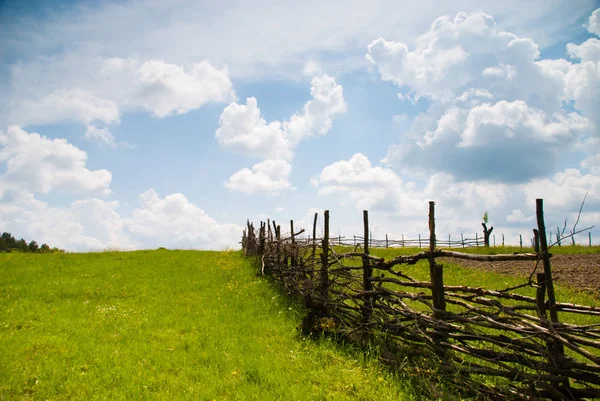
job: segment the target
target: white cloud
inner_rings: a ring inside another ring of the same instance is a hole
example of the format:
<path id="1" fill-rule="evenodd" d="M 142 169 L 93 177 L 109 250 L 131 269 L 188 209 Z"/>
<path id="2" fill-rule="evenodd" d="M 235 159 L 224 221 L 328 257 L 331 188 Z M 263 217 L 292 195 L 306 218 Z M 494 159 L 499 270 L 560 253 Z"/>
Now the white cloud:
<path id="1" fill-rule="evenodd" d="M 600 61 L 595 62 L 589 61 L 572 65 L 565 77 L 566 88 L 565 89 L 565 96 L 570 100 L 574 100 L 574 106 L 581 111 L 583 115 L 587 116 L 595 122 L 598 128 L 600 125 L 600 116 L 597 111 L 600 110 Z"/>
<path id="2" fill-rule="evenodd" d="M 91 60 L 87 59 L 80 66 L 90 75 L 81 77 L 81 72 L 62 65 L 50 64 L 56 71 L 47 72 L 40 67 L 25 65 L 13 65 L 13 85 L 12 101 L 6 104 L 7 114 L 4 118 L 10 124 L 31 125 L 56 123 L 66 121 L 75 121 L 87 124 L 100 121 L 106 124 L 119 123 L 121 113 L 142 110 L 147 111 L 160 118 L 187 113 L 211 102 L 226 103 L 236 99 L 226 66 L 218 70 L 206 60 L 182 65 L 175 64 L 156 59 L 144 61 L 137 58 L 106 58 L 98 57 Z M 36 81 L 30 75 L 37 74 L 49 75 L 48 82 L 43 81 L 32 87 L 31 83 Z M 74 81 L 71 88 L 64 88 L 69 81 Z M 61 72 L 66 75 L 58 77 Z"/>
<path id="3" fill-rule="evenodd" d="M 241 238 L 242 228 L 235 224 L 220 224 L 191 202 L 183 194 L 177 193 L 168 195 L 162 198 L 153 190 L 149 190 L 140 195 L 141 207 L 136 209 L 132 213 L 131 218 L 126 220 L 127 230 L 145 247 L 153 248 L 160 246 L 176 248 L 210 249 L 239 248 L 239 242 Z"/>
<path id="4" fill-rule="evenodd" d="M 77 201 L 66 207 L 52 207 L 43 202 L 38 200 L 30 193 L 17 193 L 13 199 L 7 202 L 0 202 L 0 219 L 3 223 L 3 230 L 9 232 L 18 237 L 25 237 L 28 241 L 35 240 L 40 244 L 46 243 L 52 247 L 57 247 L 71 251 L 79 251 L 100 250 L 109 248 L 122 250 L 135 248 L 137 244 L 124 232 L 124 225 L 116 210 L 118 202 L 106 202 L 95 198 Z"/>
<path id="5" fill-rule="evenodd" d="M 585 159 L 581 161 L 580 166 L 584 169 L 588 170 L 593 174 L 600 175 L 600 154 L 596 154 L 595 156 L 592 156 Z"/>
<path id="6" fill-rule="evenodd" d="M 515 209 L 513 210 L 512 210 L 511 214 L 506 217 L 506 220 L 511 223 L 521 223 L 528 222 L 532 221 L 534 217 L 533 215 L 527 216 L 526 217 L 520 209 Z"/>
<path id="7" fill-rule="evenodd" d="M 414 172 L 424 168 L 430 173 L 448 172 L 460 180 L 491 179 L 498 181 L 525 182 L 533 177 L 540 177 L 558 169 L 568 150 L 578 143 L 586 143 L 597 135 L 600 119 L 596 110 L 600 109 L 600 63 L 596 61 L 599 40 L 591 38 L 580 46 L 569 44 L 568 49 L 572 57 L 580 58 L 582 63 L 572 63 L 564 59 L 539 60 L 538 44 L 528 38 L 521 38 L 496 26 L 492 16 L 480 13 L 472 14 L 458 13 L 455 18 L 441 17 L 435 20 L 429 31 L 418 37 L 412 51 L 408 44 L 379 38 L 370 43 L 366 57 L 379 72 L 383 80 L 393 81 L 404 92 L 414 93 L 413 97 L 429 97 L 429 109 L 414 118 L 411 126 L 402 137 L 401 143 L 390 146 L 384 163 L 395 163 Z M 572 112 L 571 105 L 578 111 Z"/>
<path id="8" fill-rule="evenodd" d="M 600 61 L 600 40 L 595 38 L 591 38 L 579 45 L 572 43 L 567 44 L 567 50 L 571 58 L 575 59 L 579 59 L 583 62 L 590 61 Z"/>
<path id="9" fill-rule="evenodd" d="M 76 201 L 65 207 L 53 207 L 35 198 L 32 193 L 16 192 L 10 200 L 5 199 L 0 202 L 0 219 L 3 223 L 3 230 L 10 232 L 15 236 L 44 243 L 71 251 L 94 251 L 108 249 L 126 250 L 155 248 L 161 246 L 176 248 L 211 249 L 238 248 L 242 228 L 235 224 L 220 224 L 191 202 L 183 194 L 171 194 L 161 199 L 153 189 L 140 195 L 141 207 L 135 209 L 129 217 L 121 216 L 118 212 L 119 204 L 115 201 L 109 202 L 93 198 Z"/>
<path id="10" fill-rule="evenodd" d="M 586 27 L 589 32 L 594 34 L 600 36 L 600 8 L 594 10 L 590 16 L 589 19 L 587 27 Z"/>
<path id="11" fill-rule="evenodd" d="M 220 117 L 220 125 L 215 134 L 217 141 L 224 147 L 251 156 L 269 159 L 276 159 L 291 160 L 293 153 L 299 142 L 314 136 L 323 136 L 330 130 L 334 116 L 346 111 L 342 86 L 337 84 L 335 79 L 325 74 L 322 74 L 313 78 L 311 82 L 311 99 L 304 105 L 303 112 L 294 114 L 289 120 L 284 122 L 274 121 L 269 123 L 262 117 L 255 98 L 248 98 L 245 105 L 233 103 L 226 107 Z"/>
<path id="12" fill-rule="evenodd" d="M 468 14 L 459 12 L 453 20 L 448 17 L 436 18 L 429 31 L 417 38 L 414 50 L 409 50 L 408 44 L 379 38 L 373 41 L 368 47 L 366 58 L 379 72 L 383 80 L 391 81 L 401 88 L 406 88 L 415 93 L 415 98 L 428 97 L 436 101 L 450 101 L 469 87 L 484 88 L 494 95 L 509 101 L 522 100 L 535 107 L 548 111 L 554 111 L 560 108 L 564 84 L 561 76 L 549 71 L 538 63 L 539 54 L 538 45 L 529 38 L 520 38 L 514 34 L 498 28 L 493 18 L 489 15 L 481 13 Z"/>
<path id="13" fill-rule="evenodd" d="M 301 71 L 306 59 L 324 54 L 330 62 L 327 66 L 338 65 L 338 69 L 361 68 L 360 60 L 354 57 L 353 51 L 366 45 L 365 38 L 396 34 L 402 38 L 411 38 L 428 26 L 437 16 L 453 13 L 458 9 L 474 9 L 472 0 L 459 0 L 447 3 L 431 0 L 411 3 L 383 0 L 376 5 L 355 0 L 345 3 L 309 1 L 302 4 L 289 0 L 276 3 L 261 1 L 251 3 L 239 2 L 224 9 L 216 2 L 195 2 L 186 0 L 174 2 L 157 1 L 149 3 L 130 0 L 121 2 L 79 6 L 52 12 L 50 7 L 38 18 L 16 18 L 3 26 L 0 33 L 7 51 L 17 50 L 24 54 L 24 60 L 53 52 L 59 45 L 63 53 L 89 59 L 104 55 L 110 48 L 113 55 L 128 56 L 136 53 L 145 59 L 160 59 L 185 64 L 209 57 L 217 62 L 229 65 L 235 77 L 264 77 L 273 74 L 286 74 L 293 68 L 293 75 Z M 486 10 L 503 22 L 504 26 L 522 36 L 526 34 L 545 46 L 554 44 L 566 36 L 566 28 L 571 26 L 594 6 L 594 0 L 586 0 L 575 3 L 549 3 L 543 0 L 536 0 L 524 4 L 517 0 L 508 0 L 501 3 L 486 0 L 477 3 L 476 8 Z M 131 34 L 131 26 L 141 27 L 136 35 Z"/>
<path id="14" fill-rule="evenodd" d="M 151 60 L 142 64 L 135 70 L 136 82 L 139 86 L 134 102 L 140 104 L 144 109 L 149 111 L 158 117 L 165 117 L 171 114 L 183 114 L 198 108 L 209 102 L 215 102 L 219 103 L 231 101 L 235 98 L 231 82 L 229 78 L 227 68 L 219 70 L 206 61 L 191 64 L 186 69 L 182 66 L 167 63 L 161 60 Z"/>
<path id="15" fill-rule="evenodd" d="M 403 144 L 391 146 L 385 159 L 387 164 L 400 164 L 403 168 L 416 171 L 422 169 L 432 172 L 441 171 L 451 173 L 459 179 L 492 179 L 502 181 L 527 181 L 529 178 L 546 174 L 548 166 L 556 166 L 561 157 L 561 153 L 569 144 L 573 144 L 577 138 L 591 131 L 592 125 L 588 120 L 575 113 L 556 112 L 552 114 L 530 107 L 524 101 L 483 103 L 478 99 L 463 101 L 463 96 L 457 98 L 456 105 L 441 111 L 441 115 L 422 114 L 416 118 Z M 471 108 L 464 108 L 464 104 Z"/>
<path id="16" fill-rule="evenodd" d="M 556 174 L 551 179 L 537 179 L 525 184 L 521 187 L 526 197 L 528 204 L 535 204 L 535 199 L 539 198 L 543 198 L 545 203 L 548 207 L 557 209 L 564 208 L 578 209 L 587 192 L 587 204 L 600 202 L 600 176 L 595 174 L 590 174 L 582 175 L 580 171 L 576 169 L 568 169 L 564 171 Z"/>
<path id="17" fill-rule="evenodd" d="M 10 126 L 5 134 L 0 131 L 0 162 L 6 163 L 6 170 L 0 181 L 9 188 L 35 192 L 46 193 L 57 190 L 61 190 L 73 192 L 87 192 L 105 194 L 111 193 L 109 188 L 112 176 L 108 170 L 90 170 L 85 166 L 88 154 L 62 139 L 50 139 L 37 133 L 29 133 L 17 126 Z"/>
<path id="18" fill-rule="evenodd" d="M 285 191 L 292 189 L 289 179 L 291 171 L 291 166 L 287 161 L 278 159 L 279 160 L 266 160 L 254 165 L 251 170 L 247 168 L 238 171 L 231 176 L 224 184 L 228 189 L 251 194 L 256 193 L 278 194 Z"/>
<path id="19" fill-rule="evenodd" d="M 313 177 L 312 184 L 318 188 L 319 194 L 324 195 L 341 195 L 345 197 L 345 202 L 351 202 L 356 204 L 358 208 L 381 207 L 391 209 L 397 204 L 397 192 L 401 187 L 403 181 L 391 170 L 380 167 L 373 167 L 368 159 L 363 154 L 357 153 L 351 157 L 348 161 L 342 160 L 325 167 L 317 177 Z"/>
<path id="20" fill-rule="evenodd" d="M 226 107 L 220 117 L 220 125 L 216 132 L 216 138 L 222 146 L 237 152 L 256 157 L 269 158 L 291 159 L 292 153 L 279 121 L 275 121 L 268 124 L 261 115 L 255 98 L 251 97 L 246 100 L 246 105 L 232 103 Z"/>
<path id="21" fill-rule="evenodd" d="M 87 125 L 87 128 L 84 137 L 89 140 L 102 142 L 110 147 L 115 148 L 116 146 L 115 138 L 114 137 L 107 128 L 98 128 L 92 125 Z"/>
<path id="22" fill-rule="evenodd" d="M 101 121 L 108 124 L 120 122 L 120 115 L 117 103 L 112 100 L 105 98 L 86 90 L 75 88 L 76 89 L 54 91 L 38 99 L 18 101 L 11 105 L 13 109 L 10 124 L 31 125 L 36 125 L 56 123 L 64 121 L 76 121 L 86 123 L 90 123 L 94 121 Z"/>
<path id="23" fill-rule="evenodd" d="M 322 74 L 313 78 L 311 82 L 311 93 L 312 99 L 306 103 L 301 114 L 295 114 L 287 121 L 283 123 L 283 129 L 292 147 L 295 147 L 301 141 L 314 136 L 323 136 L 331 129 L 333 116 L 346 112 L 346 106 L 343 95 L 343 90 L 342 86 L 337 84 L 334 78 L 326 74 Z"/>

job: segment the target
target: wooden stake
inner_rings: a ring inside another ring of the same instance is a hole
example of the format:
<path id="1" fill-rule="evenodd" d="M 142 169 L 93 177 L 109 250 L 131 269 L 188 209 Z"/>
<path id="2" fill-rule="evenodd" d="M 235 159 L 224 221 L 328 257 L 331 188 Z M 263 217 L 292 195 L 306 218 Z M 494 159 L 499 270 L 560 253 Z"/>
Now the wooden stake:
<path id="1" fill-rule="evenodd" d="M 442 265 L 437 265 L 435 262 L 434 253 L 436 246 L 435 221 L 435 203 L 431 200 L 429 203 L 429 228 L 430 232 L 429 245 L 429 254 L 428 256 L 430 268 L 430 276 L 432 287 L 432 291 L 433 305 L 435 309 L 433 314 L 434 318 L 441 318 L 446 310 L 445 301 L 445 297 L 443 283 L 443 274 Z"/>
<path id="2" fill-rule="evenodd" d="M 291 236 L 292 249 L 291 260 L 291 266 L 293 267 L 297 267 L 296 249 L 294 245 L 295 245 L 294 227 L 293 220 L 290 220 Z"/>
<path id="3" fill-rule="evenodd" d="M 370 279 L 372 275 L 372 271 L 368 257 L 369 253 L 369 239 L 370 237 L 368 217 L 368 211 L 364 209 L 363 213 L 364 235 L 364 247 L 363 251 L 364 255 L 362 259 L 363 267 L 363 285 L 364 291 L 371 291 L 372 287 Z M 371 315 L 371 300 L 368 296 L 365 299 L 365 307 L 363 310 L 363 315 L 365 319 L 365 322 L 369 320 Z"/>
<path id="4" fill-rule="evenodd" d="M 320 275 L 321 283 L 321 294 L 323 301 L 322 305 L 324 314 L 326 310 L 329 288 L 328 272 L 329 240 L 329 210 L 324 210 L 324 235 L 322 243 L 322 247 L 321 262 L 322 263 Z"/>
<path id="5" fill-rule="evenodd" d="M 558 322 L 555 294 L 554 291 L 551 267 L 550 262 L 550 256 L 548 252 L 543 210 L 543 199 L 536 199 L 536 212 L 539 235 L 541 252 L 542 252 L 542 258 L 547 286 L 548 299 L 550 316 L 552 322 Z"/>

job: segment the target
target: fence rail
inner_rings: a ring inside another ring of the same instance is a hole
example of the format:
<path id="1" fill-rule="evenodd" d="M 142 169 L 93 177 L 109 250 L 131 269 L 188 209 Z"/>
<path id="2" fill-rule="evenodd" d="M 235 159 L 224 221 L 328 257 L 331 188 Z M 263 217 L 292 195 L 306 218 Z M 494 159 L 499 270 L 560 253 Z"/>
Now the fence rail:
<path id="1" fill-rule="evenodd" d="M 329 237 L 329 211 L 324 212 L 324 238 L 316 239 L 317 214 L 314 221 L 312 239 L 298 240 L 303 231 L 295 232 L 291 221 L 290 237 L 281 237 L 281 227 L 273 222 L 262 223 L 257 231 L 249 221 L 241 239 L 245 254 L 258 256 L 263 274 L 270 274 L 283 284 L 290 293 L 303 298 L 310 311 L 304 324 L 306 330 L 331 330 L 346 336 L 371 336 L 377 333 L 386 337 L 387 347 L 407 350 L 421 361 L 437 360 L 445 378 L 478 396 L 484 395 L 492 398 L 533 400 L 542 398 L 555 399 L 579 399 L 600 396 L 600 323 L 580 325 L 558 321 L 558 313 L 565 317 L 584 314 L 600 318 L 600 307 L 556 302 L 543 215 L 543 200 L 536 201 L 538 253 L 499 255 L 476 255 L 437 249 L 434 202 L 430 202 L 429 219 L 430 233 L 425 251 L 388 260 L 369 254 L 374 242 L 370 238 L 368 212 L 364 211 L 364 236 L 352 238 L 353 251 L 339 254 L 331 245 L 346 244 L 339 238 Z M 445 285 L 443 266 L 435 262 L 438 257 L 491 261 L 498 260 L 531 260 L 533 272 L 529 280 L 518 287 L 531 288 L 531 295 L 516 293 L 514 289 L 494 290 L 463 285 Z M 403 266 L 415 264 L 422 260 L 427 261 L 430 281 L 417 280 L 402 270 Z M 492 376 L 505 381 L 496 385 L 485 385 L 475 378 L 481 375 Z M 394 363 L 398 354 L 386 353 L 387 362 Z"/>

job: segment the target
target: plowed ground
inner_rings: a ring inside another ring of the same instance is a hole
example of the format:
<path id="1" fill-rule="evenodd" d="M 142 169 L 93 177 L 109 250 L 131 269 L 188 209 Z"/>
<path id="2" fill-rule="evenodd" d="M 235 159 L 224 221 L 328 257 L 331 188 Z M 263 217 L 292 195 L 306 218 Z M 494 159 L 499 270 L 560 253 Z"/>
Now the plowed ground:
<path id="1" fill-rule="evenodd" d="M 555 282 L 567 286 L 576 290 L 584 291 L 592 294 L 600 299 L 600 254 L 577 254 L 569 255 L 560 254 L 552 256 L 551 260 L 552 274 Z M 465 260 L 448 259 L 444 262 L 458 264 L 464 267 L 480 270 L 482 270 L 528 278 L 535 266 L 535 262 L 524 261 L 522 262 L 509 261 L 505 262 L 484 262 Z M 543 272 L 543 267 L 541 261 L 536 272 Z M 445 258 L 438 259 L 443 263 Z"/>

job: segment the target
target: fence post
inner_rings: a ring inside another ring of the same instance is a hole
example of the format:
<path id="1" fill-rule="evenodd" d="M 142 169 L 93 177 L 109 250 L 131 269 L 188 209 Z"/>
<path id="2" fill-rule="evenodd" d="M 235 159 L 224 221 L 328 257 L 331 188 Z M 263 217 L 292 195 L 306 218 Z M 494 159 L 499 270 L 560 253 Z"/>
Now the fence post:
<path id="1" fill-rule="evenodd" d="M 591 232 L 588 233 L 589 241 L 589 245 L 591 248 L 592 244 L 592 239 Z"/>
<path id="2" fill-rule="evenodd" d="M 493 246 L 496 247 L 495 234 L 493 236 Z"/>
<path id="3" fill-rule="evenodd" d="M 430 268 L 430 272 L 431 286 L 434 310 L 433 313 L 434 318 L 438 319 L 442 317 L 446 309 L 445 302 L 443 280 L 443 270 L 442 265 L 437 265 L 435 262 L 434 253 L 436 245 L 435 222 L 435 203 L 431 200 L 429 203 L 429 228 L 430 232 L 429 247 L 429 254 L 428 256 Z"/>
<path id="4" fill-rule="evenodd" d="M 259 240 L 260 254 L 261 256 L 264 255 L 265 245 L 265 226 L 264 222 L 261 221 L 261 225 L 259 233 Z"/>
<path id="5" fill-rule="evenodd" d="M 505 238 L 503 233 L 502 235 L 502 245 L 504 248 L 505 244 Z"/>
<path id="6" fill-rule="evenodd" d="M 388 247 L 388 234 L 386 234 L 386 250 Z"/>
<path id="7" fill-rule="evenodd" d="M 548 251 L 543 211 L 543 199 L 536 199 L 536 211 L 537 221 L 540 238 L 540 243 L 545 276 L 546 276 L 547 288 L 547 292 L 548 296 L 550 317 L 552 322 L 558 322 L 555 296 L 550 262 L 550 256 Z"/>
<path id="8" fill-rule="evenodd" d="M 544 273 L 537 273 L 537 284 L 538 286 L 536 292 L 536 306 L 538 317 L 543 321 L 547 320 L 545 303 L 546 281 Z"/>
<path id="9" fill-rule="evenodd" d="M 277 225 L 275 229 L 276 243 L 276 251 L 278 268 L 281 268 L 281 264 L 282 260 L 281 256 L 281 229 L 280 225 Z"/>
<path id="10" fill-rule="evenodd" d="M 368 211 L 364 209 L 363 213 L 364 233 L 364 245 L 362 261 L 363 265 L 363 287 L 364 291 L 371 291 L 372 287 L 372 284 L 370 280 L 372 275 L 372 271 L 368 257 L 369 253 L 370 234 L 368 224 L 369 226 L 368 217 Z M 369 296 L 364 298 L 364 303 L 363 316 L 366 324 L 370 318 L 372 310 L 372 304 L 371 297 Z"/>
<path id="11" fill-rule="evenodd" d="M 269 243 L 272 239 L 271 224 L 270 219 L 267 219 L 267 223 L 266 224 L 268 229 L 267 240 Z"/>
<path id="12" fill-rule="evenodd" d="M 297 260 L 296 255 L 295 242 L 294 227 L 293 220 L 290 220 L 291 234 L 291 241 L 292 245 L 291 256 L 291 266 L 293 267 L 297 267 Z"/>
<path id="13" fill-rule="evenodd" d="M 405 244 L 404 243 L 404 234 L 402 234 L 402 246 L 403 248 Z"/>
<path id="14" fill-rule="evenodd" d="M 451 245 L 451 234 L 448 234 L 448 246 L 449 248 L 453 247 Z"/>
<path id="15" fill-rule="evenodd" d="M 522 242 L 522 235 L 521 234 L 519 235 L 520 239 L 520 247 L 521 249 L 523 245 Z"/>
<path id="16" fill-rule="evenodd" d="M 419 241 L 418 239 L 419 243 L 419 248 L 421 248 L 421 236 L 419 233 Z"/>
<path id="17" fill-rule="evenodd" d="M 463 233 L 462 232 L 461 235 L 461 240 L 462 246 L 464 249 L 465 245 Z"/>
<path id="18" fill-rule="evenodd" d="M 316 229 L 317 223 L 318 213 L 315 213 L 313 225 L 313 234 L 312 253 L 312 258 L 314 264 L 314 260 L 316 251 Z M 311 269 L 311 273 L 312 271 L 314 269 Z"/>
<path id="19" fill-rule="evenodd" d="M 533 229 L 534 237 L 533 242 L 533 246 L 536 253 L 539 253 L 540 251 L 540 241 L 539 230 L 537 229 Z"/>
<path id="20" fill-rule="evenodd" d="M 478 238 L 478 233 L 476 233 L 476 247 L 480 246 L 479 245 Z"/>
<path id="21" fill-rule="evenodd" d="M 328 298 L 329 282 L 328 277 L 329 257 L 328 259 L 329 251 L 329 210 L 324 210 L 324 235 L 322 243 L 322 247 L 321 262 L 322 263 L 320 275 L 321 283 L 321 293 L 322 301 L 321 305 L 323 309 L 323 313 L 326 313 L 327 308 Z"/>
<path id="22" fill-rule="evenodd" d="M 543 209 L 543 199 L 536 199 L 536 215 L 539 234 L 540 246 L 542 260 L 543 262 L 546 287 L 546 291 L 548 298 L 548 308 L 551 322 L 555 323 L 559 322 L 557 313 L 556 302 L 552 275 L 545 228 Z M 548 345 L 549 352 L 553 360 L 549 361 L 552 364 L 560 365 L 564 359 L 564 348 L 563 344 L 552 340 Z M 562 383 L 566 390 L 568 391 L 570 386 L 569 379 L 567 377 Z"/>

